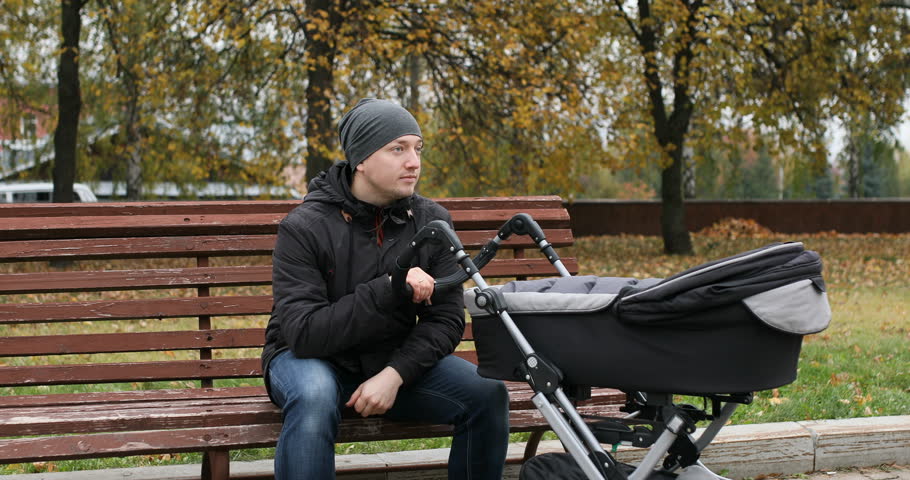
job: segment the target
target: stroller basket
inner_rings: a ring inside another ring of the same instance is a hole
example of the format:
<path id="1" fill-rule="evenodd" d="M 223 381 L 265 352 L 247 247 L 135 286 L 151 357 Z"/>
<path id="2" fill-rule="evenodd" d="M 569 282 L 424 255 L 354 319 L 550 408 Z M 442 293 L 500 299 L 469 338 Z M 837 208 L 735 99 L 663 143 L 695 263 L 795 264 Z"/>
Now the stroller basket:
<path id="1" fill-rule="evenodd" d="M 568 385 L 613 387 L 621 390 L 690 394 L 715 394 L 749 392 L 782 386 L 794 380 L 803 335 L 824 330 L 831 316 L 821 275 L 821 261 L 815 252 L 805 251 L 800 243 L 776 244 L 690 269 L 666 280 L 582 276 L 511 282 L 499 287 L 513 320 L 535 350 L 560 368 Z M 498 317 L 475 306 L 475 290 L 467 290 L 466 304 L 471 314 L 481 376 L 509 380 L 525 380 L 519 368 L 524 358 Z"/>

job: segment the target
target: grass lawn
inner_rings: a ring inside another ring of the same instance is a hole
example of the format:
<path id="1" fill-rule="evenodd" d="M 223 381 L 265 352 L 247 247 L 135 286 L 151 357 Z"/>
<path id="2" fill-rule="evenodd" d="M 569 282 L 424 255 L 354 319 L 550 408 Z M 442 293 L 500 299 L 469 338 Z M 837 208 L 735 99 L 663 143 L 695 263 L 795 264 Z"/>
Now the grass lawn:
<path id="1" fill-rule="evenodd" d="M 684 257 L 663 255 L 661 239 L 654 237 L 631 236 L 578 238 L 575 247 L 561 253 L 578 258 L 583 274 L 624 277 L 665 277 L 701 263 L 762 246 L 775 241 L 802 241 L 808 248 L 819 252 L 825 264 L 825 277 L 834 318 L 830 327 L 822 333 L 804 338 L 798 378 L 794 383 L 772 391 L 758 392 L 754 404 L 740 408 L 732 420 L 736 424 L 907 414 L 910 410 L 910 257 L 910 235 L 844 235 L 828 234 L 783 236 L 770 234 L 744 235 L 722 230 L 693 236 L 697 255 Z M 24 464 L 0 466 L 0 474 L 106 468 L 175 463 L 198 462 L 200 455 L 184 454 L 60 462 L 53 464 Z M 337 453 L 362 453 L 446 447 L 449 439 L 426 439 L 337 445 Z M 270 448 L 233 452 L 235 459 L 270 458 Z M 515 442 L 527 437 L 519 434 L 512 437 Z M 5 388 L 0 394 L 12 394 Z"/>

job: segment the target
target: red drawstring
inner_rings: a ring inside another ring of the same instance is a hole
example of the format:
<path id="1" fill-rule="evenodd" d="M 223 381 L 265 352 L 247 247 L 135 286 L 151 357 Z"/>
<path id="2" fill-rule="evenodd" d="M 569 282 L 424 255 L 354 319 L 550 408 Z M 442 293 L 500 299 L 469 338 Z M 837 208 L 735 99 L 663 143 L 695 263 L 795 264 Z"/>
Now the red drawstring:
<path id="1" fill-rule="evenodd" d="M 378 209 L 376 214 L 375 223 L 377 242 L 378 246 L 382 246 L 384 238 L 384 234 L 382 226 L 383 223 L 382 218 L 382 209 Z"/>

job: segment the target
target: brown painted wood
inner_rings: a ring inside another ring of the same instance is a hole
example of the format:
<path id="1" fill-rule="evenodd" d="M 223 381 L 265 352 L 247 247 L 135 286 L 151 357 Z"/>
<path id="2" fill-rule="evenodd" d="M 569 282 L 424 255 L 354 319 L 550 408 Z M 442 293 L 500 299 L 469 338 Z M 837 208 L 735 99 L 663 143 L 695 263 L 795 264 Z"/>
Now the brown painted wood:
<path id="1" fill-rule="evenodd" d="M 138 403 L 161 402 L 175 403 L 180 402 L 218 401 L 233 402 L 246 399 L 267 398 L 265 388 L 261 386 L 249 387 L 195 388 L 144 390 L 63 394 L 44 394 L 9 396 L 0 396 L 0 418 L 4 418 L 11 409 L 28 408 L 77 407 L 84 411 L 95 409 L 116 409 Z M 624 402 L 625 394 L 618 390 L 603 388 L 595 388 L 590 399 L 580 403 L 587 405 L 618 405 Z M 532 395 L 530 387 L 525 382 L 505 382 L 510 398 L 510 410 L 524 409 L 524 402 L 528 401 Z"/>
<path id="2" fill-rule="evenodd" d="M 152 237 L 159 236 L 237 234 L 276 234 L 278 224 L 285 216 L 280 213 L 254 213 L 245 215 L 192 214 L 168 215 L 54 217 L 55 222 L 48 222 L 46 217 L 15 217 L 4 219 L 4 233 L 8 240 L 35 240 L 116 237 Z M 564 209 L 505 209 L 480 211 L 466 210 L 450 211 L 456 230 L 498 229 L 516 213 L 528 213 L 544 228 L 569 228 L 569 215 Z"/>
<path id="3" fill-rule="evenodd" d="M 438 198 L 433 199 L 450 211 L 459 210 L 487 210 L 505 207 L 509 208 L 524 209 L 534 209 L 563 208 L 563 202 L 560 196 L 523 196 L 501 197 L 462 197 Z"/>
<path id="4" fill-rule="evenodd" d="M 201 480 L 228 480 L 230 477 L 230 457 L 229 450 L 225 449 L 219 449 L 215 450 L 206 450 L 203 454 L 201 473 Z"/>
<path id="5" fill-rule="evenodd" d="M 189 350 L 204 348 L 229 348 L 262 347 L 265 339 L 263 327 L 248 329 L 179 331 L 169 332 L 140 332 L 97 334 L 35 336 L 25 337 L 0 337 L 0 356 L 24 356 L 109 353 Z"/>
<path id="6" fill-rule="evenodd" d="M 160 401 L 192 401 L 200 399 L 229 399 L 267 396 L 263 386 L 251 387 L 191 388 L 119 391 L 109 392 L 95 392 L 64 394 L 37 394 L 6 396 L 0 396 L 0 415 L 4 415 L 5 409 L 27 406 L 39 408 L 61 406 L 81 406 L 104 405 L 108 408 L 130 403 Z"/>
<path id="7" fill-rule="evenodd" d="M 540 258 L 526 258 L 524 259 L 493 259 L 481 270 L 481 274 L 485 277 L 494 278 L 501 278 L 521 276 L 553 276 L 557 273 L 555 269 L 546 259 Z M 579 269 L 576 259 L 572 258 L 562 258 L 561 260 L 570 273 L 577 274 Z"/>
<path id="8" fill-rule="evenodd" d="M 0 294 L 51 293 L 89 291 L 155 289 L 256 285 L 267 285 L 271 283 L 271 266 L 234 266 L 173 269 L 125 270 L 109 271 L 45 272 L 13 274 L 0 274 Z M 520 259 L 493 259 L 481 272 L 485 277 L 545 276 L 552 275 L 556 272 L 546 259 L 538 258 Z M 577 262 L 571 258 L 566 258 L 562 261 L 572 274 L 578 271 Z"/>
<path id="9" fill-rule="evenodd" d="M 269 295 L 242 296 L 179 297 L 171 298 L 51 303 L 0 304 L 0 324 L 65 322 L 72 321 L 147 319 L 194 317 L 201 315 L 217 316 L 236 315 L 251 315 L 268 314 L 271 310 L 273 298 Z"/>
<path id="10" fill-rule="evenodd" d="M 185 380 L 196 380 L 212 378 L 240 378 L 261 377 L 260 358 L 250 359 L 181 360 L 134 363 L 109 363 L 27 366 L 13 366 L 0 368 L 0 386 L 85 384 Z"/>
<path id="11" fill-rule="evenodd" d="M 0 218 L 25 217 L 103 216 L 169 215 L 178 214 L 240 214 L 263 213 L 287 213 L 302 202 L 298 200 L 239 200 L 235 201 L 112 202 L 57 204 L 51 203 L 29 204 L 0 204 Z M 517 197 L 459 197 L 435 198 L 434 200 L 449 210 L 485 210 L 505 206 L 524 209 L 563 208 L 561 196 L 519 196 Z"/>
<path id="12" fill-rule="evenodd" d="M 302 202 L 298 200 L 241 200 L 239 201 L 183 201 L 117 202 L 75 203 L 6 204 L 0 205 L 0 218 L 25 217 L 65 217 L 88 216 L 125 216 L 193 214 L 197 215 L 220 214 L 287 213 Z"/>
<path id="13" fill-rule="evenodd" d="M 279 213 L 257 213 L 244 215 L 201 215 L 197 214 L 121 216 L 65 217 L 56 217 L 54 222 L 48 222 L 45 217 L 16 217 L 4 219 L 5 234 L 9 240 L 113 237 L 132 236 L 195 235 L 230 234 L 264 234 L 277 232 L 277 225 L 286 215 Z"/>
<path id="14" fill-rule="evenodd" d="M 101 404 L 94 409 L 83 407 L 56 407 L 48 409 L 31 408 L 11 409 L 4 413 L 5 421 L 0 427 L 0 436 L 45 435 L 54 435 L 87 432 L 97 433 L 195 428 L 215 425 L 226 426 L 267 423 L 272 424 L 281 422 L 281 410 L 271 403 L 266 396 L 241 402 L 220 401 L 216 402 L 179 402 L 175 403 L 151 402 L 140 404 L 132 404 L 125 408 L 113 408 L 103 409 Z"/>
<path id="15" fill-rule="evenodd" d="M 271 266 L 242 266 L 133 270 L 49 272 L 11 274 L 0 275 L 0 294 L 45 293 L 87 291 L 156 289 L 171 289 L 175 288 L 256 285 L 267 285 L 271 283 Z"/>
<path id="16" fill-rule="evenodd" d="M 456 230 L 469 229 L 498 229 L 508 220 L 518 213 L 528 213 L 543 228 L 569 228 L 569 215 L 564 209 L 509 209 L 474 211 L 462 210 L 450 212 Z"/>
<path id="17" fill-rule="evenodd" d="M 174 453 L 220 448 L 250 448 L 274 446 L 280 431 L 280 423 L 268 423 L 206 427 L 186 429 L 113 433 L 86 435 L 7 439 L 0 440 L 0 462 L 8 463 L 141 454 Z M 393 422 L 380 418 L 357 419 L 352 417 L 341 423 L 338 441 L 342 442 L 447 436 L 452 434 L 451 425 L 432 425 L 409 422 Z M 524 432 L 550 429 L 537 411 L 520 410 L 510 412 L 511 432 Z M 617 415 L 617 406 L 579 407 L 580 414 Z"/>
<path id="18" fill-rule="evenodd" d="M 0 439 L 0 462 L 9 463 L 117 456 L 200 451 L 214 448 L 265 447 L 273 445 L 280 430 L 280 424 L 225 427 L 219 426 L 191 429 L 151 432 L 147 431 L 83 435 L 9 439 Z"/>
<path id="19" fill-rule="evenodd" d="M 214 235 L 158 237 L 131 237 L 84 239 L 27 240 L 0 242 L 0 260 L 11 261 L 28 261 L 55 258 L 78 260 L 117 258 L 149 258 L 192 257 L 200 255 L 217 256 L 250 255 L 270 255 L 275 243 L 275 235 Z"/>
<path id="20" fill-rule="evenodd" d="M 71 260 L 191 257 L 202 255 L 213 256 L 270 255 L 275 244 L 275 234 L 260 235 L 214 235 L 192 236 L 100 238 L 78 239 L 26 240 L 0 242 L 0 261 L 30 261 L 57 258 Z M 459 230 L 458 235 L 466 249 L 479 249 L 497 234 L 498 230 Z M 555 247 L 571 246 L 574 240 L 570 229 L 550 229 L 546 231 L 548 241 Z M 536 248 L 536 244 L 529 237 L 514 235 L 501 244 L 501 248 Z"/>

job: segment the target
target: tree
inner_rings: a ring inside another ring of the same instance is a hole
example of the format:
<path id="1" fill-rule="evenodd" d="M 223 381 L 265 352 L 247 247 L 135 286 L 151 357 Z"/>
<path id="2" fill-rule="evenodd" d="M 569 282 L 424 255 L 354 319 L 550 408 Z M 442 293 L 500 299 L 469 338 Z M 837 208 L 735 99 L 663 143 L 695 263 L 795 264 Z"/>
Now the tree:
<path id="1" fill-rule="evenodd" d="M 54 136 L 54 146 L 55 154 L 53 174 L 54 191 L 53 202 L 74 202 L 73 186 L 76 176 L 76 160 L 78 129 L 82 104 L 79 74 L 79 45 L 82 9 L 88 0 L 61 0 L 61 31 L 62 41 L 58 74 L 58 121 Z"/>
<path id="2" fill-rule="evenodd" d="M 272 33 L 287 11 L 274 8 L 273 2 L 254 2 L 246 6 L 231 1 L 198 2 L 145 2 L 134 0 L 99 0 L 99 8 L 92 13 L 96 49 L 86 53 L 86 61 L 92 68 L 88 98 L 91 128 L 103 136 L 90 141 L 95 154 L 94 175 L 108 175 L 125 182 L 128 199 L 142 198 L 141 185 L 154 182 L 171 182 L 184 186 L 208 182 L 273 184 L 279 181 L 280 163 L 295 151 L 291 141 L 295 134 L 287 128 L 291 115 L 287 105 L 295 100 L 287 85 L 271 81 L 277 71 L 300 72 L 293 67 L 286 68 L 281 56 L 287 48 Z"/>
<path id="3" fill-rule="evenodd" d="M 687 254 L 693 249 L 685 224 L 681 183 L 682 153 L 686 146 L 697 147 L 722 132 L 737 143 L 753 130 L 759 132 L 761 144 L 773 155 L 792 148 L 813 162 L 824 162 L 826 154 L 822 139 L 825 122 L 844 114 L 861 98 L 864 109 L 893 120 L 901 105 L 895 100 L 906 96 L 909 40 L 906 17 L 893 11 L 907 6 L 899 2 L 859 1 L 772 2 L 640 0 L 635 4 L 614 0 L 599 18 L 605 35 L 601 72 L 629 72 L 629 76 L 613 73 L 602 80 L 604 112 L 610 120 L 609 138 L 628 156 L 623 161 L 645 163 L 650 151 L 660 152 L 662 215 L 661 222 L 666 252 Z M 863 64 L 864 75 L 856 76 L 848 68 L 862 52 L 874 52 Z M 637 135 L 645 125 L 650 133 L 645 139 Z M 873 99 L 867 97 L 870 91 L 881 94 Z"/>

